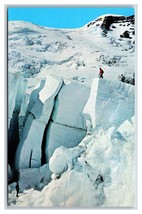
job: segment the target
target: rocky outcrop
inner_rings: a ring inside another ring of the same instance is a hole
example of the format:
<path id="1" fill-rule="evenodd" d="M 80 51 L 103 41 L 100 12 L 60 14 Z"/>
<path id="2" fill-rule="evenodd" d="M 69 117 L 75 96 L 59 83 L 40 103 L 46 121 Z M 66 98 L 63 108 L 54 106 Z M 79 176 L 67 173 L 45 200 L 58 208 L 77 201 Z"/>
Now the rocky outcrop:
<path id="1" fill-rule="evenodd" d="M 109 16 L 105 16 L 101 25 L 101 28 L 106 31 L 110 30 L 110 26 L 114 23 L 123 23 L 123 24 L 127 22 L 132 23 L 130 24 L 134 24 L 135 20 L 135 16 L 134 15 L 126 17 L 124 16 L 113 16 L 109 15 L 111 16 L 107 15 Z"/>
<path id="2" fill-rule="evenodd" d="M 97 26 L 99 26 L 103 29 L 101 30 L 108 31 L 109 31 L 111 26 L 116 23 L 125 24 L 126 22 L 129 26 L 130 24 L 134 25 L 135 23 L 135 17 L 134 15 L 130 16 L 124 16 L 108 15 L 104 15 L 106 16 L 101 16 L 95 20 L 87 24 L 87 27 L 93 26 L 95 24 Z M 114 25 L 113 28 L 115 28 Z"/>

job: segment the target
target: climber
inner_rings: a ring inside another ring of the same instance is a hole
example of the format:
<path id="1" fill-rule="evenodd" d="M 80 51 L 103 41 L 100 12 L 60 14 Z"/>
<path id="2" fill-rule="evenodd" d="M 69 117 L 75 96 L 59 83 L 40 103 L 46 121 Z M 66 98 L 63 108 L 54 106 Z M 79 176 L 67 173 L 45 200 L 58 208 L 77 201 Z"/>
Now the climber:
<path id="1" fill-rule="evenodd" d="M 15 186 L 17 194 L 16 193 L 16 197 L 20 197 L 18 196 L 19 192 L 19 183 L 17 182 L 16 186 Z"/>
<path id="2" fill-rule="evenodd" d="M 99 78 L 103 78 L 103 75 L 104 71 L 100 68 L 99 74 Z"/>
<path id="3" fill-rule="evenodd" d="M 125 77 L 122 73 L 120 77 L 122 79 L 119 79 L 123 82 L 125 82 Z"/>
<path id="4" fill-rule="evenodd" d="M 104 180 L 102 175 L 99 174 L 96 179 L 94 183 L 95 187 L 96 190 L 101 183 L 103 184 Z"/>
<path id="5" fill-rule="evenodd" d="M 135 79 L 133 77 L 131 83 L 133 85 L 135 85 Z"/>

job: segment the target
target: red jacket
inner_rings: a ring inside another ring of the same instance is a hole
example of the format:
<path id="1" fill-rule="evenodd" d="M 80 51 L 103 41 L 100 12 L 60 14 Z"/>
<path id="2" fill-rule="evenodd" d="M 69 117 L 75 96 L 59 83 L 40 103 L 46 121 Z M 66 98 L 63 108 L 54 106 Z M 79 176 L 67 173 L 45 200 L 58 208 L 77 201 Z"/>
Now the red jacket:
<path id="1" fill-rule="evenodd" d="M 100 74 L 103 74 L 104 72 L 100 67 Z"/>

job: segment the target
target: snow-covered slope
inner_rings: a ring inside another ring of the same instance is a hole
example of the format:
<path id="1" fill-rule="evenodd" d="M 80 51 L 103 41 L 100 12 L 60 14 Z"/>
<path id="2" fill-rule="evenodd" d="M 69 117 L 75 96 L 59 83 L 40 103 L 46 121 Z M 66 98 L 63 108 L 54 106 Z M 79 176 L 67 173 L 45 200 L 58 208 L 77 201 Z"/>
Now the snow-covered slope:
<path id="1" fill-rule="evenodd" d="M 14 183 L 9 185 L 9 204 L 19 206 L 74 207 L 110 207 L 129 206 L 131 207 L 135 205 L 135 131 L 134 127 L 135 119 L 135 88 L 130 81 L 124 82 L 120 82 L 119 75 L 123 74 L 129 79 L 133 78 L 135 73 L 135 35 L 134 16 L 128 17 L 112 15 L 105 15 L 93 21 L 78 29 L 56 29 L 41 27 L 30 23 L 19 21 L 11 21 L 8 25 L 8 57 L 9 103 L 8 107 L 9 131 L 8 153 L 9 173 L 9 182 L 11 183 L 17 180 L 17 174 L 16 170 L 20 169 L 18 177 L 19 181 L 21 194 L 19 198 L 15 200 Z M 98 74 L 100 66 L 104 71 L 104 79 L 99 79 Z"/>
<path id="2" fill-rule="evenodd" d="M 26 78 L 41 73 L 38 78 L 49 73 L 62 76 L 69 78 L 79 75 L 80 78 L 91 78 L 97 77 L 98 71 L 98 67 L 103 65 L 105 72 L 105 77 L 109 78 L 111 72 L 111 78 L 116 79 L 120 73 L 128 72 L 132 73 L 134 72 L 132 59 L 134 60 L 135 33 L 134 22 L 134 17 L 129 18 L 125 17 L 106 16 L 103 20 L 100 18 L 79 29 L 72 30 L 52 29 L 40 27 L 30 23 L 15 21 L 16 22 L 10 21 L 8 26 L 9 34 L 9 40 L 8 44 L 9 48 L 9 52 L 8 56 L 10 72 L 22 73 Z"/>

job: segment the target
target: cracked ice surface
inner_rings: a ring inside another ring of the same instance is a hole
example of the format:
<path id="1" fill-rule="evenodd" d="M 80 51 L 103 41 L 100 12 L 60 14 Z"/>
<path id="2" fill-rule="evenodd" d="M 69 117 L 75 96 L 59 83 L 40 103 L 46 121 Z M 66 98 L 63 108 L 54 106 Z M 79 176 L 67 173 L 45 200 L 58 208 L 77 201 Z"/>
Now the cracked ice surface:
<path id="1" fill-rule="evenodd" d="M 131 117 L 133 111 L 128 111 L 127 117 L 131 122 L 126 121 L 117 123 L 115 123 L 120 125 L 114 127 L 110 124 L 106 130 L 106 125 L 104 122 L 104 130 L 102 126 L 93 127 L 92 120 L 90 120 L 91 130 L 88 126 L 88 133 L 82 141 L 75 148 L 67 148 L 64 146 L 57 148 L 50 159 L 49 163 L 49 167 L 52 173 L 52 181 L 46 186 L 45 186 L 41 192 L 32 189 L 24 192 L 26 193 L 16 200 L 16 206 L 26 206 L 49 207 L 86 207 L 90 208 L 97 207 L 131 207 L 135 206 L 135 147 L 133 138 L 134 136 L 133 129 L 134 131 L 134 117 Z M 99 94 L 95 101 L 95 106 L 94 102 L 90 102 L 90 107 L 87 113 L 89 114 L 91 109 L 95 112 L 97 103 L 97 99 L 100 99 Z M 133 90 L 126 86 L 126 92 L 124 91 L 127 100 L 129 101 L 128 96 L 133 97 Z M 123 106 L 124 112 L 128 105 L 127 104 Z M 94 80 L 91 90 L 95 87 L 93 85 L 96 80 Z M 112 100 L 108 98 L 108 102 L 112 102 Z M 93 98 L 91 94 L 89 99 Z M 86 110 L 87 103 L 84 109 Z M 111 86 L 109 82 L 110 88 L 111 90 Z M 97 91 L 99 91 L 98 87 Z"/>
<path id="2" fill-rule="evenodd" d="M 48 122 L 54 106 L 54 99 L 62 85 L 62 80 L 58 79 L 58 80 L 50 76 L 47 76 L 44 87 L 43 88 L 40 92 L 40 96 L 39 97 L 32 108 L 31 111 L 35 116 L 36 118 L 31 122 L 30 127 L 25 125 L 26 133 L 21 139 L 18 146 L 16 153 L 16 167 L 19 168 L 28 168 L 29 164 L 33 167 L 39 167 L 41 164 L 41 146 L 44 132 L 46 125 Z M 41 105 L 38 105 L 40 101 Z M 39 114 L 37 113 L 42 112 Z M 46 95 L 45 93 L 46 90 Z"/>

